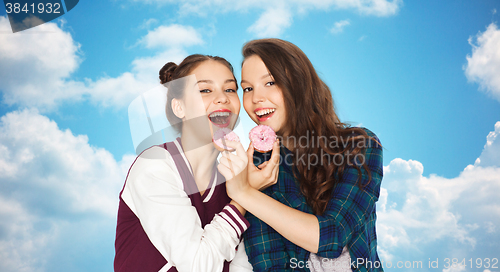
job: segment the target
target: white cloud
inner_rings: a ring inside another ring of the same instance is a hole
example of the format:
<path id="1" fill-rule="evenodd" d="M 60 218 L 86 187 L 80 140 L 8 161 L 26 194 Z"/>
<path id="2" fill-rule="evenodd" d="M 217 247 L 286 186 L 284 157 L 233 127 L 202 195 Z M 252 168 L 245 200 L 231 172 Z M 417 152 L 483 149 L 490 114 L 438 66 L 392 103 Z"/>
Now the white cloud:
<path id="1" fill-rule="evenodd" d="M 378 209 L 377 231 L 381 258 L 386 261 L 409 260 L 426 260 L 429 256 L 436 258 L 431 252 L 442 258 L 464 258 L 470 256 L 474 251 L 479 257 L 496 250 L 497 246 L 490 243 L 499 239 L 500 235 L 494 226 L 500 225 L 500 204 L 497 195 L 500 190 L 500 160 L 496 160 L 488 155 L 500 153 L 500 137 L 496 137 L 500 131 L 500 122 L 496 122 L 495 131 L 488 135 L 486 144 L 481 157 L 481 162 L 468 166 L 455 178 L 445 178 L 432 174 L 428 177 L 423 175 L 424 167 L 420 162 L 412 160 L 393 159 L 388 166 L 384 167 L 384 175 Z"/>
<path id="2" fill-rule="evenodd" d="M 403 3 L 403 0 L 296 0 L 294 1 L 288 1 L 286 4 L 293 7 L 297 10 L 302 9 L 302 10 L 335 8 L 338 9 L 351 9 L 356 10 L 362 14 L 380 16 L 388 16 L 396 14 Z M 135 2 L 141 2 L 149 4 L 155 4 L 162 5 L 175 3 L 179 5 L 180 13 L 200 13 L 204 14 L 214 10 L 226 12 L 229 11 L 241 11 L 246 9 L 257 8 L 268 6 L 284 5 L 284 1 L 280 0 L 265 0 L 243 1 L 236 2 L 228 0 L 183 0 L 179 1 L 167 0 L 132 0 Z"/>
<path id="3" fill-rule="evenodd" d="M 0 195 L 0 229 L 2 234 L 0 237 L 0 258 L 2 261 L 0 268 L 3 271 L 41 271 L 44 264 L 43 260 L 47 257 L 45 253 L 38 250 L 45 247 L 51 234 L 50 232 L 44 233 L 35 233 L 34 224 L 38 219 L 34 216 L 30 215 L 27 210 L 14 200 L 9 200 Z"/>
<path id="4" fill-rule="evenodd" d="M 255 23 L 248 28 L 248 32 L 252 32 L 258 37 L 277 37 L 281 35 L 283 31 L 291 25 L 292 21 L 292 16 L 289 10 L 282 8 L 269 8 L 263 13 Z"/>
<path id="5" fill-rule="evenodd" d="M 331 7 L 337 9 L 349 9 L 354 10 L 358 12 L 363 15 L 377 16 L 381 17 L 395 15 L 403 4 L 403 0 L 335 0 L 315 0 L 309 1 L 303 0 L 305 1 L 298 1 L 298 4 L 306 6 L 308 5 L 318 9 L 325 9 Z"/>
<path id="6" fill-rule="evenodd" d="M 151 18 L 149 19 L 144 19 L 143 22 L 139 27 L 139 29 L 149 29 L 151 26 L 159 23 L 157 19 Z"/>
<path id="7" fill-rule="evenodd" d="M 0 119 L 0 187 L 0 259 L 0 271 L 45 271 L 48 260 L 55 258 L 52 253 L 64 240 L 63 236 L 71 235 L 73 239 L 91 234 L 101 239 L 103 234 L 112 235 L 103 240 L 112 240 L 118 202 L 118 195 L 124 180 L 126 172 L 134 156 L 126 156 L 118 163 L 109 152 L 103 149 L 90 146 L 86 135 L 75 136 L 68 130 L 60 130 L 55 122 L 33 110 L 26 110 L 8 113 Z M 91 240 L 85 246 L 89 247 L 103 241 Z M 68 256 L 78 250 L 76 246 L 68 252 Z"/>
<path id="8" fill-rule="evenodd" d="M 89 94 L 91 102 L 107 107 L 114 107 L 123 108 L 128 106 L 130 102 L 137 97 L 137 95 L 153 88 L 159 84 L 158 72 L 165 63 L 170 61 L 180 63 L 188 54 L 184 48 L 195 45 L 203 44 L 202 36 L 193 27 L 173 24 L 174 25 L 160 26 L 151 31 L 138 41 L 139 44 L 143 44 L 148 48 L 156 48 L 161 50 L 153 56 L 149 57 L 140 57 L 133 60 L 131 71 L 124 73 L 117 77 L 105 77 L 94 80 L 86 80 L 84 93 Z"/>
<path id="9" fill-rule="evenodd" d="M 171 49 L 162 52 L 152 57 L 136 58 L 132 64 L 133 68 L 130 72 L 126 72 L 117 77 L 104 77 L 94 81 L 90 80 L 87 81 L 86 91 L 90 96 L 90 100 L 105 107 L 116 107 L 121 108 L 126 107 L 141 93 L 151 89 L 157 86 L 159 82 L 158 73 L 160 69 L 166 62 L 170 61 L 180 63 L 188 53 L 181 49 Z"/>
<path id="10" fill-rule="evenodd" d="M 500 121 L 495 124 L 495 130 L 488 134 L 486 143 L 482 152 L 480 156 L 476 160 L 474 166 L 488 167 L 489 166 L 500 166 Z"/>
<path id="11" fill-rule="evenodd" d="M 62 212 L 79 213 L 88 211 L 102 213 L 108 216 L 113 216 L 115 212 L 116 201 L 108 196 L 115 193 L 121 182 L 122 173 L 117 162 L 109 152 L 101 148 L 96 148 L 89 145 L 87 136 L 83 135 L 74 136 L 70 130 L 61 131 L 55 122 L 50 120 L 33 109 L 28 109 L 9 113 L 2 117 L 0 123 L 0 138 L 3 152 L 0 158 L 1 169 L 10 169 L 6 171 L 0 171 L 3 183 L 12 185 L 25 192 L 16 192 L 23 195 L 26 191 L 35 190 L 48 191 L 61 194 L 60 199 L 67 204 L 58 207 L 55 203 L 48 203 L 53 210 L 58 210 Z M 39 195 L 42 200 L 47 196 Z M 18 198 L 25 202 L 27 198 Z"/>
<path id="12" fill-rule="evenodd" d="M 186 16 L 194 14 L 201 16 L 205 16 L 210 13 L 243 12 L 258 10 L 262 11 L 257 20 L 247 29 L 258 37 L 278 37 L 290 26 L 293 20 L 293 16 L 297 14 L 303 15 L 312 10 L 320 10 L 322 11 L 332 9 L 353 10 L 363 15 L 372 16 L 391 16 L 397 14 L 404 1 L 400 0 L 296 0 L 292 1 L 274 0 L 235 1 L 225 0 L 184 0 L 180 1 L 166 0 L 132 0 L 135 2 L 140 2 L 162 6 L 168 4 L 177 4 L 179 8 L 179 15 Z"/>
<path id="13" fill-rule="evenodd" d="M 136 58 L 132 63 L 132 69 L 116 77 L 103 77 L 95 79 L 86 79 L 82 82 L 70 80 L 70 76 L 78 67 L 81 61 L 78 51 L 81 45 L 74 41 L 70 34 L 54 23 L 46 23 L 33 29 L 14 34 L 3 34 L 0 43 L 0 89 L 4 94 L 3 102 L 10 105 L 16 104 L 27 107 L 35 107 L 42 111 L 50 111 L 55 109 L 63 102 L 70 102 L 88 99 L 94 103 L 106 107 L 125 108 L 139 94 L 158 85 L 158 70 L 168 61 L 180 62 L 188 53 L 183 48 L 204 43 L 201 36 L 193 27 L 179 25 L 161 26 L 150 32 L 137 42 L 148 48 L 155 48 L 160 49 L 158 53 L 151 57 Z M 10 31 L 9 21 L 4 17 L 0 17 L 0 31 Z"/>
<path id="14" fill-rule="evenodd" d="M 11 31 L 9 22 L 6 17 L 0 16 L 0 32 L 4 32 L 0 41 L 0 88 L 4 93 L 4 102 L 9 104 L 18 103 L 29 106 L 38 105 L 44 105 L 52 108 L 58 101 L 66 99 L 78 99 L 82 94 L 78 88 L 66 89 L 67 79 L 78 67 L 81 61 L 79 54 L 80 45 L 74 41 L 69 33 L 65 32 L 54 23 L 46 23 L 35 28 L 12 34 L 6 34 Z"/>
<path id="15" fill-rule="evenodd" d="M 472 47 L 472 55 L 467 55 L 467 64 L 465 68 L 465 73 L 469 81 L 477 82 L 480 86 L 480 88 L 496 99 L 500 101 L 500 78 L 499 74 L 500 68 L 500 31 L 495 23 L 491 23 L 483 33 L 479 33 L 475 38 L 469 37 L 469 43 Z"/>
<path id="16" fill-rule="evenodd" d="M 366 1 L 361 0 L 357 1 L 345 1 L 348 2 L 352 2 L 356 3 L 355 8 L 359 10 L 362 14 L 378 16 L 390 16 L 396 14 L 403 2 L 402 0 L 395 0 L 391 1 L 381 0 L 374 0 Z"/>
<path id="17" fill-rule="evenodd" d="M 466 265 L 460 264 L 455 264 L 455 268 L 453 265 L 451 261 L 450 260 L 450 264 L 448 268 L 441 270 L 444 272 L 455 272 L 466 271 L 465 266 Z"/>
<path id="18" fill-rule="evenodd" d="M 148 32 L 148 34 L 141 39 L 141 43 L 145 44 L 146 48 L 181 48 L 183 47 L 201 44 L 203 43 L 201 36 L 193 27 L 174 24 L 167 26 L 161 26 L 153 30 Z"/>
<path id="19" fill-rule="evenodd" d="M 340 20 L 342 21 L 335 22 L 333 27 L 330 30 L 331 33 L 335 34 L 343 32 L 343 31 L 346 26 L 350 25 L 350 21 L 348 20 Z"/>

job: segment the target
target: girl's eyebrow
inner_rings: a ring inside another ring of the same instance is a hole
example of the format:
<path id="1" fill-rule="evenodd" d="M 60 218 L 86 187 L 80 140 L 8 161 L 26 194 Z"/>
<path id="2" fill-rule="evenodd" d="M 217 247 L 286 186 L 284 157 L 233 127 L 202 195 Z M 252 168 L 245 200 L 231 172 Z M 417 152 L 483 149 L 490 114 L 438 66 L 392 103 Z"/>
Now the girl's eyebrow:
<path id="1" fill-rule="evenodd" d="M 199 83 L 204 83 L 213 84 L 215 83 L 211 80 L 207 79 L 205 80 L 199 80 L 194 84 L 197 85 Z M 236 84 L 236 80 L 234 79 L 228 79 L 224 81 L 225 85 L 227 83 L 235 82 Z"/>
<path id="2" fill-rule="evenodd" d="M 206 83 L 213 84 L 213 82 L 214 81 L 210 80 L 206 79 L 208 80 L 199 80 L 194 84 L 197 85 L 199 83 Z"/>
<path id="3" fill-rule="evenodd" d="M 273 78 L 272 77 L 270 73 L 268 73 L 264 75 L 259 79 L 265 79 L 265 78 L 269 77 Z M 249 83 L 247 81 L 243 80 L 242 80 L 240 84 L 247 83 Z"/>
<path id="4" fill-rule="evenodd" d="M 273 78 L 271 77 L 273 76 L 269 73 L 268 73 L 264 75 L 260 78 L 263 79 L 269 77 Z"/>

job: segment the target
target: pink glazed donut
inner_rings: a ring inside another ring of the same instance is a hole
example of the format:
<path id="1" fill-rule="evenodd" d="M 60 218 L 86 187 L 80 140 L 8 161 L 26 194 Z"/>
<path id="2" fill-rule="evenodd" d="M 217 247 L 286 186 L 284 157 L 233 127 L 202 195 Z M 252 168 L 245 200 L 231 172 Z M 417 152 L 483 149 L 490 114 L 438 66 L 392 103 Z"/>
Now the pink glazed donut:
<path id="1" fill-rule="evenodd" d="M 214 133 L 213 137 L 213 141 L 216 145 L 222 149 L 218 151 L 233 149 L 232 148 L 225 146 L 224 147 L 223 141 L 231 141 L 240 142 L 238 135 L 228 128 L 220 128 Z"/>
<path id="2" fill-rule="evenodd" d="M 249 137 L 253 144 L 253 146 L 257 151 L 262 152 L 267 152 L 272 150 L 274 142 L 276 141 L 276 134 L 272 128 L 268 126 L 264 125 L 258 125 L 251 130 L 249 134 Z"/>

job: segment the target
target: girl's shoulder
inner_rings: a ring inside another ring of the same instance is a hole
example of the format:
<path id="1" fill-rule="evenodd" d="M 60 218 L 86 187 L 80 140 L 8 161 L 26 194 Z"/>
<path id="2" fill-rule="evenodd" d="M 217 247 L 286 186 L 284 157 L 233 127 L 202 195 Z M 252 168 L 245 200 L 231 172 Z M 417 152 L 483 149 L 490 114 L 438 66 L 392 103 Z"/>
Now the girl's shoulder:
<path id="1" fill-rule="evenodd" d="M 171 153 L 162 145 L 156 145 L 146 149 L 137 156 L 135 160 L 130 167 L 129 172 L 127 176 L 127 180 L 139 178 L 150 177 L 154 176 L 158 177 L 165 176 L 173 176 L 177 177 L 179 174 L 173 158 Z"/>
<path id="2" fill-rule="evenodd" d="M 364 127 L 356 127 L 364 131 L 368 137 L 366 140 L 367 147 L 374 148 L 382 148 L 381 142 L 377 135 L 369 129 Z M 358 135 L 360 135 L 359 133 Z"/>
<path id="3" fill-rule="evenodd" d="M 170 162 L 172 161 L 172 157 L 171 153 L 167 150 L 163 143 L 162 145 L 155 145 L 148 148 L 143 151 L 138 155 L 134 164 L 140 163 L 141 164 L 145 163 L 148 164 L 152 164 Z"/>

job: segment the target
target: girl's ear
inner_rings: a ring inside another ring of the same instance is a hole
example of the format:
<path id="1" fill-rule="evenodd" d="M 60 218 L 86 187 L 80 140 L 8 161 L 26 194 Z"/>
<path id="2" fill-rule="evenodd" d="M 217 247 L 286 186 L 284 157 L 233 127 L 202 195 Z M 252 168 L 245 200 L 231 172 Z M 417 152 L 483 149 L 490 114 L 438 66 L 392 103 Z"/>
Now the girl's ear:
<path id="1" fill-rule="evenodd" d="M 174 98 L 173 100 L 172 98 L 171 104 L 173 112 L 177 117 L 181 119 L 185 117 L 185 114 L 183 106 L 182 101 Z"/>

